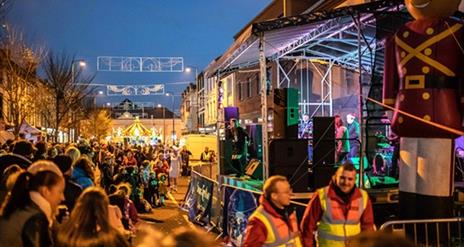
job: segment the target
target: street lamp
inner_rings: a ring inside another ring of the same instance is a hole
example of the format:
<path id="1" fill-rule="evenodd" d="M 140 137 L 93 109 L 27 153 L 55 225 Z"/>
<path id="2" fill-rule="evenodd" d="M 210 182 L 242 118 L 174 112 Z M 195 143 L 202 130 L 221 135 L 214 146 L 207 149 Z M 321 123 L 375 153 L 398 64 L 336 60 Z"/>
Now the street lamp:
<path id="1" fill-rule="evenodd" d="M 195 71 L 195 79 L 194 81 L 196 82 L 198 75 L 198 68 L 194 66 L 190 66 L 188 67 L 187 67 L 183 70 L 187 73 L 191 73 L 194 68 Z"/>
<path id="2" fill-rule="evenodd" d="M 174 97 L 175 95 L 173 93 L 167 92 L 165 95 L 169 97 L 170 95 L 172 99 L 172 129 L 171 136 L 172 144 L 174 145 L 175 126 L 175 122 L 174 107 Z"/>
<path id="3" fill-rule="evenodd" d="M 184 71 L 187 73 L 191 73 L 193 68 L 194 70 L 195 68 L 195 80 L 194 80 L 197 92 L 201 91 L 198 79 L 198 68 L 194 66 L 187 66 Z M 196 115 L 197 121 L 196 126 L 197 124 L 197 131 L 200 132 L 199 129 L 199 123 L 200 121 L 199 116 L 200 106 L 199 108 L 200 103 L 199 100 L 201 99 L 201 95 L 196 95 L 198 96 L 196 102 L 197 102 L 196 111 Z M 197 94 L 199 94 L 198 92 Z"/>
<path id="4" fill-rule="evenodd" d="M 82 68 L 86 67 L 86 63 L 85 61 L 80 59 L 81 60 L 73 60 L 71 63 L 71 69 L 72 79 L 72 83 L 74 83 L 75 73 L 75 64 L 78 64 L 79 67 Z"/>
<path id="5" fill-rule="evenodd" d="M 74 69 L 76 62 L 80 68 L 84 68 L 86 66 L 86 62 L 84 60 L 80 59 L 78 60 L 72 60 L 71 63 L 71 74 L 72 78 L 71 79 L 71 83 L 74 84 L 75 76 L 75 69 Z M 74 131 L 72 135 L 72 141 L 75 141 L 77 136 L 79 135 L 79 126 L 76 127 L 77 131 Z M 75 112 L 73 111 L 71 111 L 71 118 L 75 123 Z M 71 139 L 71 128 L 69 128 L 69 139 Z"/>
<path id="6" fill-rule="evenodd" d="M 166 130 L 165 123 L 165 107 L 164 107 L 160 104 L 158 104 L 157 107 L 159 108 L 163 107 L 163 142 L 165 145 L 165 134 Z"/>

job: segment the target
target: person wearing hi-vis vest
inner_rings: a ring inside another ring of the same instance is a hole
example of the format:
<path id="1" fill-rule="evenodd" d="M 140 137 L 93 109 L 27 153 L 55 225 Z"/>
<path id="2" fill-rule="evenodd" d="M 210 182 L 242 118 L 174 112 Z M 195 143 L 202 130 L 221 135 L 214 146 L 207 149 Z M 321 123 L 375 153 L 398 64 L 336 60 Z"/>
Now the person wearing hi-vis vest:
<path id="1" fill-rule="evenodd" d="M 363 231 L 374 230 L 374 221 L 372 205 L 369 199 L 366 191 L 355 187 L 356 175 L 356 170 L 352 164 L 346 161 L 337 171 L 329 185 L 319 189 L 315 192 L 306 209 L 301 224 L 302 240 L 305 247 L 311 247 L 315 245 L 314 239 L 319 247 L 334 247 L 345 246 L 351 237 L 355 236 Z"/>
<path id="2" fill-rule="evenodd" d="M 285 247 L 302 247 L 302 243 L 300 237 L 295 210 L 290 205 L 290 199 L 292 192 L 290 185 L 285 177 L 276 175 L 268 178 L 263 187 L 263 195 L 259 198 L 260 206 L 250 215 L 244 238 L 243 247 L 258 247 L 262 246 Z"/>

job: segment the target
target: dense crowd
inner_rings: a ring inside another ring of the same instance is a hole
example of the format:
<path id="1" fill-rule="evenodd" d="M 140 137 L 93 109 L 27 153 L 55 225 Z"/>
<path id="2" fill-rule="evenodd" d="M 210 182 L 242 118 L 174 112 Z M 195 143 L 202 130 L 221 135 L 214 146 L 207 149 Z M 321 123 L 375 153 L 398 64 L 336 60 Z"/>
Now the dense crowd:
<path id="1" fill-rule="evenodd" d="M 144 239 L 136 237 L 143 225 L 138 217 L 138 213 L 147 213 L 158 207 L 163 207 L 169 190 L 177 191 L 177 176 L 189 174 L 189 157 L 191 153 L 184 147 L 162 145 L 161 141 L 154 145 L 137 145 L 105 144 L 83 140 L 76 144 L 55 144 L 40 142 L 33 144 L 25 140 L 19 140 L 15 142 L 9 141 L 0 148 L 0 204 L 0 246 L 128 246 L 135 239 Z M 188 246 L 176 244 L 176 238 L 193 238 L 198 233 L 185 230 L 171 236 L 162 236 L 158 233 L 154 234 L 161 240 L 149 245 L 140 241 L 140 246 Z M 202 246 L 214 245 L 214 241 L 210 243 Z"/>

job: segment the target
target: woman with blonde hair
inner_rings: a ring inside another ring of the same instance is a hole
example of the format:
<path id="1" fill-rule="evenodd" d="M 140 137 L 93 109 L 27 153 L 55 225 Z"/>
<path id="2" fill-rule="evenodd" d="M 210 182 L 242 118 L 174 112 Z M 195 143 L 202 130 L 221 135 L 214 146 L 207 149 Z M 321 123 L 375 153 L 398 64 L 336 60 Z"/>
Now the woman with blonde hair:
<path id="1" fill-rule="evenodd" d="M 73 211 L 72 212 L 68 221 L 62 225 L 58 231 L 56 246 L 76 247 L 97 246 L 129 246 L 123 235 L 114 228 L 111 225 L 109 217 L 109 203 L 108 198 L 103 189 L 96 187 L 88 187 L 79 198 Z"/>
<path id="2" fill-rule="evenodd" d="M 66 149 L 65 154 L 66 155 L 72 158 L 73 162 L 73 166 L 79 158 L 80 158 L 81 154 L 78 148 L 77 148 L 73 146 L 70 146 Z"/>

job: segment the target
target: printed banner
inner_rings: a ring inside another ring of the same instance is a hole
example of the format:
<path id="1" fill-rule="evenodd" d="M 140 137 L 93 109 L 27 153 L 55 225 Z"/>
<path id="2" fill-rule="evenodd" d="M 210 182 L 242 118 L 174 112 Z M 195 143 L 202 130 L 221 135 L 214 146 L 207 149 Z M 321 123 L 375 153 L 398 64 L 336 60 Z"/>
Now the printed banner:
<path id="1" fill-rule="evenodd" d="M 224 211 L 223 230 L 225 235 L 229 236 L 230 242 L 235 246 L 242 246 L 243 238 L 245 234 L 245 230 L 248 223 L 248 219 L 249 217 L 259 205 L 259 198 L 260 194 L 241 190 L 228 187 L 224 187 Z"/>
<path id="2" fill-rule="evenodd" d="M 200 176 L 195 173 L 192 173 L 188 192 L 186 196 L 185 201 L 183 208 L 188 211 L 188 216 L 190 221 L 203 225 L 209 224 L 211 215 L 212 194 L 214 185 L 212 181 L 206 179 Z"/>

